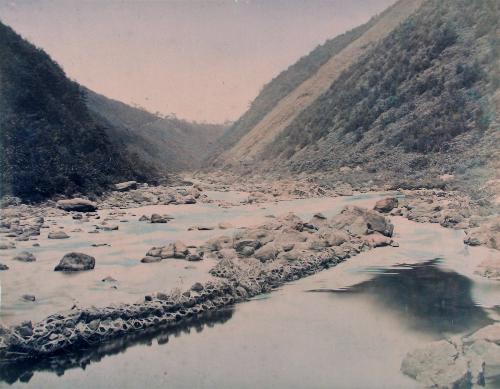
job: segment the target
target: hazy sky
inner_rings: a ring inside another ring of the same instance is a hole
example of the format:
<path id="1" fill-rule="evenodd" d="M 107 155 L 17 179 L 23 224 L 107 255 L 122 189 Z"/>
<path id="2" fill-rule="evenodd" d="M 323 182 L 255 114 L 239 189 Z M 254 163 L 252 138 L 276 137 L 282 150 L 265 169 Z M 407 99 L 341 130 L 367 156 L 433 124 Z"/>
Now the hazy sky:
<path id="1" fill-rule="evenodd" d="M 0 0 L 0 19 L 26 38 L 49 53 L 64 69 L 69 77 L 98 92 L 121 101 L 140 105 L 154 112 L 176 113 L 178 117 L 200 121 L 218 122 L 239 118 L 264 84 L 320 43 L 364 22 L 390 5 L 396 0 L 321 0 L 177 1 L 59 0 Z"/>

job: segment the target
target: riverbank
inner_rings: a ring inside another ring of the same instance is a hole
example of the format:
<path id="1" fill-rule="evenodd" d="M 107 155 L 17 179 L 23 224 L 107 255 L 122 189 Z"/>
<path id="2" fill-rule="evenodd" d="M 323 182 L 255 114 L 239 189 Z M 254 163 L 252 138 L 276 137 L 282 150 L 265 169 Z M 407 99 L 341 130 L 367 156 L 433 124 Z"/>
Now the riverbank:
<path id="1" fill-rule="evenodd" d="M 77 304 L 67 318 L 55 316 L 47 319 L 52 322 L 67 321 L 86 325 L 90 343 L 82 337 L 75 345 L 93 343 L 90 333 L 103 333 L 104 340 L 115 336 L 124 337 L 128 330 L 116 326 L 130 320 L 136 320 L 139 330 L 131 329 L 131 333 L 141 333 L 143 328 L 178 326 L 188 317 L 198 316 L 201 312 L 217 310 L 252 297 L 254 293 L 264 293 L 286 282 L 309 275 L 374 246 L 392 244 L 382 235 L 367 226 L 363 232 L 355 217 L 336 224 L 335 231 L 341 230 L 350 238 L 339 245 L 325 244 L 325 236 L 333 231 L 321 230 L 323 221 L 333 222 L 332 216 L 350 202 L 372 208 L 375 202 L 385 196 L 370 194 L 354 196 L 316 197 L 314 201 L 303 199 L 276 201 L 248 202 L 249 192 L 239 191 L 234 196 L 229 192 L 201 191 L 195 204 L 154 204 L 131 209 L 100 209 L 79 219 L 72 219 L 76 213 L 44 210 L 47 216 L 52 211 L 57 226 L 66 228 L 75 223 L 91 227 L 88 231 L 74 232 L 68 240 L 57 240 L 58 245 L 83 244 L 82 236 L 100 237 L 112 246 L 92 247 L 106 257 L 106 250 L 124 244 L 127 249 L 135 246 L 126 244 L 138 231 L 128 227 L 139 226 L 143 233 L 140 240 L 152 234 L 160 245 L 148 240 L 134 254 L 135 277 L 142 273 L 166 275 L 176 269 L 192 275 L 184 283 L 175 285 L 175 290 L 170 293 L 160 286 L 162 277 L 158 277 L 158 288 L 152 287 L 144 291 L 145 301 L 107 308 L 81 308 L 87 304 Z M 102 259 L 96 254 L 96 268 L 88 272 L 70 275 L 73 282 L 86 276 L 88 282 L 101 269 L 118 282 L 104 281 L 104 276 L 92 281 L 102 286 L 96 295 L 103 297 L 127 288 L 126 284 L 134 277 L 115 277 L 110 266 L 104 271 Z M 62 328 L 58 325 L 55 334 L 52 327 L 46 332 L 47 321 L 42 325 L 24 324 L 26 334 L 38 327 L 39 333 L 46 336 L 34 347 L 41 347 L 42 343 L 66 347 L 66 341 L 55 337 Z M 204 253 L 201 260 L 174 259 L 169 257 L 177 236 L 185 239 L 185 255 Z M 398 195 L 398 205 L 385 214 L 390 217 L 404 216 L 411 219 L 417 208 Z M 154 212 L 161 216 L 166 213 L 175 218 L 164 223 L 151 223 Z M 140 263 L 140 259 L 148 252 L 155 255 L 145 255 L 156 259 L 152 262 Z M 95 228 L 95 225 L 119 225 L 119 230 Z M 302 220 L 286 213 L 291 210 L 298 210 Z M 278 246 L 262 250 L 271 242 L 280 242 Z M 164 326 L 159 323 L 164 318 L 158 315 L 158 308 L 165 314 Z M 313 215 L 326 208 L 331 213 L 324 215 Z M 119 240 L 114 239 L 113 234 L 128 233 Z M 42 243 L 50 241 L 45 238 L 45 230 L 39 237 Z M 201 217 L 196 211 L 202 208 L 207 212 Z M 209 291 L 206 297 L 200 297 L 205 287 Z M 19 241 L 19 245 L 32 244 L 32 241 Z M 49 260 L 55 265 L 59 259 L 53 257 Z M 136 303 L 144 309 L 135 312 Z M 92 321 L 94 329 L 88 332 L 88 326 Z M 63 218 L 69 225 L 64 225 L 57 217 Z M 34 263 L 22 263 L 25 269 Z M 436 199 L 446 198 L 435 192 Z M 174 309 L 177 299 L 181 305 Z M 262 278 L 256 282 L 257 276 L 263 274 Z M 87 234 L 97 229 L 99 233 Z M 280 234 L 283 227 L 287 234 Z M 146 293 L 156 290 L 161 293 Z M 223 234 L 226 238 L 216 238 Z M 144 215 L 146 219 L 138 221 Z"/>
<path id="2" fill-rule="evenodd" d="M 230 239 L 221 238 L 207 242 L 205 246 L 223 257 L 209 272 L 218 278 L 203 284 L 196 282 L 189 290 L 145 296 L 144 302 L 101 308 L 80 309 L 75 306 L 70 312 L 52 315 L 37 323 L 25 322 L 11 329 L 4 329 L 0 339 L 0 357 L 5 360 L 16 360 L 46 356 L 73 347 L 77 347 L 103 341 L 110 338 L 160 325 L 167 326 L 188 317 L 226 306 L 269 291 L 288 281 L 296 280 L 338 263 L 366 249 L 392 244 L 393 227 L 389 221 L 375 212 L 356 207 L 347 207 L 338 215 L 329 220 L 325 216 L 316 214 L 310 222 L 304 222 L 297 215 L 289 214 L 264 225 L 237 233 Z M 230 252 L 223 254 L 223 249 Z"/>

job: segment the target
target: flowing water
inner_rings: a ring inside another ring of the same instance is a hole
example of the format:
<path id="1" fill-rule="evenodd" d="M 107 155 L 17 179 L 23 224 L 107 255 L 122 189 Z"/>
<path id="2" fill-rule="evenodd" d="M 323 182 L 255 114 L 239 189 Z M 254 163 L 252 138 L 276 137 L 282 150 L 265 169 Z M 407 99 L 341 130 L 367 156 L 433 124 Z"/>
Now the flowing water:
<path id="1" fill-rule="evenodd" d="M 405 354 L 419 345 L 448 336 L 462 335 L 499 320 L 500 284 L 474 275 L 474 268 L 482 259 L 497 254 L 485 248 L 469 248 L 462 243 L 463 232 L 446 229 L 436 225 L 418 224 L 396 216 L 393 220 L 399 247 L 380 248 L 363 253 L 333 268 L 287 285 L 271 293 L 198 319 L 173 331 L 158 330 L 115 340 L 80 352 L 38 362 L 8 367 L 9 371 L 0 372 L 1 385 L 40 388 L 136 387 L 209 388 L 397 388 L 416 387 L 415 382 L 400 373 L 400 364 Z M 82 305 L 100 302 L 137 300 L 142 294 L 181 285 L 188 287 L 193 282 L 208 277 L 206 272 L 212 263 L 204 261 L 193 265 L 183 261 L 168 260 L 155 264 L 136 263 L 149 247 L 180 238 L 187 243 L 199 243 L 211 236 L 231 233 L 231 231 L 185 231 L 190 225 L 213 224 L 227 220 L 237 227 L 252 225 L 265 220 L 266 215 L 293 211 L 306 219 L 318 211 L 332 216 L 346 204 L 371 206 L 380 195 L 371 194 L 350 197 L 299 200 L 222 209 L 214 205 L 169 206 L 128 210 L 129 223 L 120 223 L 120 231 L 97 234 L 90 239 L 86 233 L 77 234 L 68 241 L 52 243 L 41 238 L 37 272 L 43 272 L 41 264 L 52 266 L 42 274 L 21 277 L 33 264 L 21 264 L 25 270 L 13 272 L 14 281 L 9 285 L 8 274 L 2 275 L 3 295 L 2 320 L 18 321 L 28 316 L 40 316 L 77 298 Z M 51 270 L 62 253 L 77 247 L 87 247 L 97 239 L 109 242 L 112 246 L 95 248 L 97 263 L 94 271 L 67 277 Z M 9 295 L 29 286 L 43 297 L 43 301 L 20 310 L 22 303 Z M 154 212 L 171 214 L 176 218 L 167 225 L 154 225 L 137 222 L 138 215 Z M 101 286 L 100 279 L 109 274 L 118 280 L 118 289 Z M 69 230 L 73 220 L 65 219 L 56 222 Z M 489 377 L 486 387 L 496 387 L 499 378 Z M 230 201 L 231 193 L 223 193 L 219 198 Z M 67 291 L 65 299 L 57 296 L 63 290 Z M 41 279 L 50 284 L 43 289 Z"/>

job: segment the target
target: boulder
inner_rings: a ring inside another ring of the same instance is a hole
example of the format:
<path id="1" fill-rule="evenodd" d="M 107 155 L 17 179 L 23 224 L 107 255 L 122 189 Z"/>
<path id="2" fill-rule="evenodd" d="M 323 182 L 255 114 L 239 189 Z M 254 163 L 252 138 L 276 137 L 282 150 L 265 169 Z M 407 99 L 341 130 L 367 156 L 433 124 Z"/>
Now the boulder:
<path id="1" fill-rule="evenodd" d="M 254 255 L 259 261 L 264 262 L 271 261 L 275 259 L 278 253 L 278 251 L 273 243 L 269 243 L 255 251 Z"/>
<path id="2" fill-rule="evenodd" d="M 128 191 L 133 189 L 137 189 L 137 182 L 135 181 L 125 181 L 127 182 L 123 182 L 115 184 L 115 190 L 123 192 Z"/>
<path id="3" fill-rule="evenodd" d="M 228 236 L 220 236 L 208 240 L 203 246 L 205 248 L 209 251 L 218 251 L 225 248 L 229 248 L 232 247 L 232 238 Z"/>
<path id="4" fill-rule="evenodd" d="M 250 247 L 254 249 L 255 250 L 259 249 L 262 245 L 262 243 L 258 240 L 241 240 L 236 243 L 235 242 L 234 249 L 238 252 L 242 252 L 246 247 Z"/>
<path id="5" fill-rule="evenodd" d="M 341 212 L 340 214 L 334 216 L 329 223 L 332 227 L 349 232 L 354 235 L 366 235 L 373 232 L 379 232 L 384 235 L 390 237 L 392 236 L 394 227 L 387 218 L 372 210 L 367 210 L 363 208 L 355 206 L 346 206 Z"/>
<path id="6" fill-rule="evenodd" d="M 57 207 L 66 211 L 87 212 L 91 212 L 97 210 L 97 204 L 89 200 L 85 199 L 77 198 L 73 198 L 75 199 L 60 200 L 56 203 Z"/>
<path id="7" fill-rule="evenodd" d="M 393 243 L 392 239 L 385 236 L 377 232 L 372 234 L 371 234 L 364 237 L 363 239 L 371 248 L 378 247 L 388 246 Z"/>
<path id="8" fill-rule="evenodd" d="M 398 206 L 398 199 L 394 197 L 387 197 L 376 202 L 375 207 L 374 205 L 374 210 L 383 213 L 388 213 Z"/>
<path id="9" fill-rule="evenodd" d="M 442 340 L 430 344 L 422 348 L 414 350 L 406 355 L 401 366 L 401 371 L 405 374 L 413 378 L 425 387 L 431 388 L 455 388 L 470 387 L 471 374 L 467 360 L 460 352 L 457 346 L 451 342 L 446 340 Z"/>
<path id="10" fill-rule="evenodd" d="M 150 221 L 150 218 L 145 215 L 142 215 L 138 220 L 142 222 L 145 221 Z"/>
<path id="11" fill-rule="evenodd" d="M 329 247 L 334 246 L 339 246 L 345 242 L 349 240 L 349 236 L 347 235 L 345 231 L 337 230 L 335 229 L 323 228 L 319 230 L 319 236 L 326 241 Z"/>
<path id="12" fill-rule="evenodd" d="M 189 251 L 187 247 L 183 242 L 179 241 L 174 241 L 173 246 L 174 252 L 173 257 L 179 259 L 185 259 L 186 257 L 189 253 Z"/>
<path id="13" fill-rule="evenodd" d="M 26 301 L 34 302 L 36 299 L 35 295 L 27 294 L 25 294 L 21 296 L 22 299 Z"/>
<path id="14" fill-rule="evenodd" d="M 52 231 L 54 232 L 49 232 L 48 237 L 50 239 L 66 239 L 70 237 L 63 231 Z"/>
<path id="15" fill-rule="evenodd" d="M 9 269 L 9 267 L 7 265 L 0 263 L 0 271 L 4 271 Z"/>
<path id="16" fill-rule="evenodd" d="M 151 217 L 150 222 L 153 223 L 167 223 L 171 218 L 166 215 L 152 214 Z"/>
<path id="17" fill-rule="evenodd" d="M 160 257 L 158 257 L 146 256 L 141 259 L 142 264 L 143 263 L 152 263 L 159 262 L 163 259 Z"/>
<path id="18" fill-rule="evenodd" d="M 191 286 L 191 290 L 194 292 L 198 292 L 198 293 L 202 291 L 204 289 L 202 284 L 201 284 L 198 282 L 197 282 L 192 285 L 194 286 Z"/>
<path id="19" fill-rule="evenodd" d="M 32 262 L 36 261 L 36 260 L 35 256 L 32 253 L 25 251 L 22 252 L 13 257 L 13 260 L 15 260 L 23 262 Z"/>
<path id="20" fill-rule="evenodd" d="M 82 253 L 72 252 L 71 253 L 65 254 L 58 265 L 53 269 L 56 271 L 81 271 L 94 269 L 95 265 L 95 258 L 91 256 Z"/>
<path id="21" fill-rule="evenodd" d="M 187 260 L 190 261 L 200 261 L 203 259 L 204 253 L 204 252 L 200 251 L 202 252 L 189 252 L 186 257 Z"/>
<path id="22" fill-rule="evenodd" d="M 103 231 L 115 231 L 119 229 L 119 226 L 117 225 L 102 225 L 98 227 L 98 228 Z"/>
<path id="23" fill-rule="evenodd" d="M 189 195 L 185 196 L 183 200 L 184 204 L 196 204 L 197 201 L 196 200 L 193 195 Z"/>
<path id="24" fill-rule="evenodd" d="M 245 246 L 241 249 L 240 254 L 245 257 L 249 257 L 251 256 L 255 253 L 255 249 L 253 247 L 249 246 Z"/>

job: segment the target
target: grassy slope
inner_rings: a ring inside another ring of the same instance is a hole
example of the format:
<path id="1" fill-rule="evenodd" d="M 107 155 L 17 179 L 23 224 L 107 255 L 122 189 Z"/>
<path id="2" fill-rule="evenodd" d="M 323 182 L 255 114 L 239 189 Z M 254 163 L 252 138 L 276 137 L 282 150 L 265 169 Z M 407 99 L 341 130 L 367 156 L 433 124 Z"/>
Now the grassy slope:
<path id="1" fill-rule="evenodd" d="M 499 143 L 497 100 L 499 82 L 498 61 L 499 48 L 498 27 L 500 16 L 498 3 L 492 0 L 477 0 L 472 2 L 463 0 L 429 0 L 418 12 L 397 28 L 383 41 L 342 74 L 319 99 L 294 120 L 261 154 L 260 159 L 275 157 L 274 161 L 267 161 L 267 168 L 283 165 L 295 172 L 323 172 L 336 174 L 341 166 L 360 167 L 362 172 L 342 178 L 368 180 L 372 179 L 407 186 L 431 185 L 438 175 L 448 173 L 457 175 L 457 184 L 471 191 L 484 189 L 480 186 L 493 176 L 498 157 Z"/>

